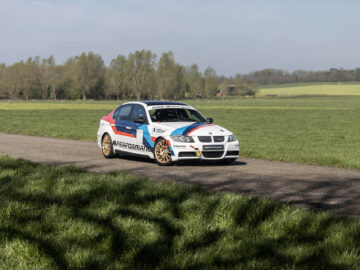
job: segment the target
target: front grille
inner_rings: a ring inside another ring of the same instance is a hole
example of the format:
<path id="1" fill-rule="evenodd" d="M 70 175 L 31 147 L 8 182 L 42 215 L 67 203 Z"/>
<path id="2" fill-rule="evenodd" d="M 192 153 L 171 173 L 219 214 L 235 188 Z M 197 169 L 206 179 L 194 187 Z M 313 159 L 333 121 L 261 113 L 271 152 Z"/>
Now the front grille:
<path id="1" fill-rule="evenodd" d="M 211 136 L 198 136 L 199 141 L 202 142 L 206 142 L 204 143 L 211 142 L 212 142 Z"/>
<path id="2" fill-rule="evenodd" d="M 213 136 L 214 142 L 223 142 L 224 140 L 224 136 Z"/>
<path id="3" fill-rule="evenodd" d="M 222 151 L 214 151 L 208 152 L 203 151 L 202 153 L 203 157 L 208 158 L 219 158 L 223 156 L 224 152 Z"/>
<path id="4" fill-rule="evenodd" d="M 179 157 L 196 157 L 196 152 L 180 152 L 179 155 Z"/>
<path id="5" fill-rule="evenodd" d="M 227 151 L 226 156 L 235 156 L 239 155 L 239 151 Z"/>

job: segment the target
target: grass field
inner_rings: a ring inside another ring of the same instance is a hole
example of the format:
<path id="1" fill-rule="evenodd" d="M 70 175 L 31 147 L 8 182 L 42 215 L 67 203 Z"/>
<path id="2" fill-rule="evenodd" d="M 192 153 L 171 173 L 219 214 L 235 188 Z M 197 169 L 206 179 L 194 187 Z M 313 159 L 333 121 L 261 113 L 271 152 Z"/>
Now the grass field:
<path id="1" fill-rule="evenodd" d="M 282 96 L 311 96 L 318 95 L 322 96 L 326 95 L 331 96 L 342 96 L 353 95 L 360 96 L 360 83 L 340 83 L 342 84 L 334 83 L 320 83 L 316 84 L 310 83 L 305 83 L 303 84 L 286 84 L 280 85 L 266 86 L 260 87 L 259 96 L 273 95 Z"/>
<path id="2" fill-rule="evenodd" d="M 360 220 L 346 216 L 298 209 L 285 204 L 259 198 L 230 194 L 209 192 L 176 184 L 153 182 L 123 173 L 91 174 L 71 167 L 57 167 L 36 164 L 0 156 L 0 269 L 360 269 Z"/>
<path id="3" fill-rule="evenodd" d="M 214 100 L 188 101 L 206 116 L 215 118 L 215 123 L 227 128 L 235 133 L 241 144 L 241 156 L 246 157 L 295 162 L 360 169 L 360 97 L 352 97 L 283 98 L 275 99 L 261 98 L 251 99 Z M 89 102 L 84 103 L 80 102 L 0 102 L 0 131 L 12 133 L 95 141 L 97 128 L 101 117 L 107 114 L 121 102 Z"/>

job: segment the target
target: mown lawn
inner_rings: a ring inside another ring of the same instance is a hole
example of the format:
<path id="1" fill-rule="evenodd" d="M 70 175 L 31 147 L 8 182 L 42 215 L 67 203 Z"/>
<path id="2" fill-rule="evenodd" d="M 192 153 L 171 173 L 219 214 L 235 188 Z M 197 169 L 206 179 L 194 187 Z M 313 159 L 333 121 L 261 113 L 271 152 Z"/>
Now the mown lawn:
<path id="1" fill-rule="evenodd" d="M 72 167 L 58 168 L 5 157 L 0 157 L 0 269 L 360 269 L 360 219 L 328 212 L 318 212 L 298 209 L 283 203 L 274 202 L 266 199 L 223 193 L 212 193 L 196 188 L 175 184 L 152 182 L 123 173 L 92 174 Z"/>
<path id="2" fill-rule="evenodd" d="M 206 116 L 214 118 L 216 123 L 234 132 L 239 139 L 241 147 L 241 156 L 247 157 L 340 167 L 356 169 L 360 169 L 360 97 L 323 97 L 319 98 L 286 98 L 272 99 L 262 98 L 188 101 Z M 12 133 L 95 141 L 100 118 L 122 102 L 107 102 L 0 102 L 0 131 Z"/>

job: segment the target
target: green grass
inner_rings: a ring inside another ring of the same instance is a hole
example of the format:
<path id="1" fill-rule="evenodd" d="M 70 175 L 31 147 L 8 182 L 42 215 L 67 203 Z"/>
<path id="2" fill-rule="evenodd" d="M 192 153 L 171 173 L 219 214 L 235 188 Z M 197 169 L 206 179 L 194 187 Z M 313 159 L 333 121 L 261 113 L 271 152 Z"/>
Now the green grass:
<path id="1" fill-rule="evenodd" d="M 239 139 L 241 147 L 241 156 L 302 163 L 360 169 L 360 97 L 351 97 L 284 98 L 276 99 L 259 98 L 253 99 L 213 100 L 188 101 L 206 116 L 214 118 L 216 123 L 232 131 Z M 120 103 L 114 102 L 32 102 L 28 103 L 20 102 L 0 102 L 0 131 L 12 133 L 95 141 L 100 118 L 108 113 Z"/>
<path id="2" fill-rule="evenodd" d="M 270 95 L 285 96 L 312 96 L 316 95 L 325 96 L 323 95 L 333 96 L 360 95 L 360 83 L 340 83 L 342 84 L 334 83 L 316 83 L 318 84 L 310 83 L 302 83 L 298 84 L 286 84 L 260 87 L 259 95 L 262 96 Z"/>
<path id="3" fill-rule="evenodd" d="M 345 215 L 297 209 L 286 204 L 260 198 L 222 193 L 212 193 L 197 188 L 171 183 L 151 182 L 144 178 L 137 178 L 124 173 L 93 174 L 71 167 L 56 167 L 31 163 L 27 161 L 0 157 L 0 269 L 360 269 L 360 220 Z"/>

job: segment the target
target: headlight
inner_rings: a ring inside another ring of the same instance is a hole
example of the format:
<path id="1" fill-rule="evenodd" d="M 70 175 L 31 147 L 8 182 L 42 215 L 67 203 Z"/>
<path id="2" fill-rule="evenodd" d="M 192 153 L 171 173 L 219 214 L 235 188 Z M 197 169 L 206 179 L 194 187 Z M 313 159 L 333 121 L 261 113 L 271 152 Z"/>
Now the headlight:
<path id="1" fill-rule="evenodd" d="M 173 135 L 171 136 L 170 136 L 173 141 L 178 142 L 193 143 L 194 141 L 192 137 L 191 136 L 177 135 Z"/>
<path id="2" fill-rule="evenodd" d="M 232 142 L 237 140 L 235 134 L 234 136 L 233 134 L 229 136 L 228 141 L 228 142 Z"/>

